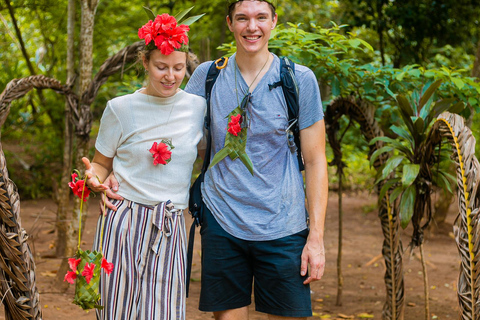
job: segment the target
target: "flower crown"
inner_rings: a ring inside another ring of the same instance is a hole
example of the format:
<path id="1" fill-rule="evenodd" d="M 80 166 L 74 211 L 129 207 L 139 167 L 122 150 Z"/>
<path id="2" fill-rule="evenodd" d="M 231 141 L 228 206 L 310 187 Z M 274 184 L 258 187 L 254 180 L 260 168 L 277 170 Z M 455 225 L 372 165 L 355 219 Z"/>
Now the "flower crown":
<path id="1" fill-rule="evenodd" d="M 171 16 L 166 13 L 155 16 L 151 10 L 144 7 L 144 8 L 151 20 L 141 27 L 138 31 L 139 38 L 145 40 L 145 45 L 147 50 L 159 49 L 163 55 L 168 55 L 176 50 L 186 52 L 188 51 L 188 44 L 189 40 L 187 34 L 190 29 L 188 26 L 200 18 L 205 14 L 194 16 L 184 20 L 182 25 L 176 22 L 180 20 L 194 7 L 192 7 L 180 13 L 175 16 Z"/>

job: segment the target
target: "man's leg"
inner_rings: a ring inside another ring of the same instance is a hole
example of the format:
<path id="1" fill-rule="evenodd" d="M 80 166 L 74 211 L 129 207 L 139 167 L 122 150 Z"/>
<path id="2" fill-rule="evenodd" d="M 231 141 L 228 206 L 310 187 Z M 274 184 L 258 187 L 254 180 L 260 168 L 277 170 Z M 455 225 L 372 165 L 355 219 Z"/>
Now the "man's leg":
<path id="1" fill-rule="evenodd" d="M 268 319 L 271 320 L 303 320 L 308 319 L 305 317 L 300 317 L 302 318 L 294 317 L 285 317 L 273 315 L 268 315 Z"/>
<path id="2" fill-rule="evenodd" d="M 248 320 L 248 307 L 241 307 L 243 308 L 233 309 L 222 311 L 214 312 L 214 316 L 216 320 Z"/>
<path id="3" fill-rule="evenodd" d="M 223 230 L 209 210 L 205 210 L 203 217 L 203 223 L 200 231 L 202 244 L 202 267 L 201 290 L 199 308 L 202 311 L 218 313 L 222 317 L 217 319 L 248 319 L 248 313 L 242 313 L 240 318 L 232 317 L 245 308 L 248 312 L 247 306 L 251 304 L 252 285 L 253 275 L 251 265 L 251 259 L 248 253 L 248 242 L 234 237 Z"/>
<path id="4" fill-rule="evenodd" d="M 251 242 L 252 252 L 252 257 L 254 257 L 254 283 L 255 305 L 256 310 L 270 315 L 268 319 L 303 319 L 312 316 L 310 286 L 302 284 L 307 277 L 300 274 L 301 256 L 308 234 L 308 230 L 304 230 L 298 233 L 285 237 L 273 240 L 260 242 Z"/>

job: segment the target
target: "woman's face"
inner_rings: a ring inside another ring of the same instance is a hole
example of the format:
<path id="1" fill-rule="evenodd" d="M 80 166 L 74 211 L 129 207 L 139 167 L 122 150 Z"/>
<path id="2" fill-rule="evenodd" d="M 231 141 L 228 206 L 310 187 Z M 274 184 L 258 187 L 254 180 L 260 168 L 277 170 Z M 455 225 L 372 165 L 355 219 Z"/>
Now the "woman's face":
<path id="1" fill-rule="evenodd" d="M 186 62 L 187 56 L 185 52 L 175 51 L 168 55 L 163 55 L 157 48 L 151 52 L 149 60 L 143 59 L 143 64 L 146 70 L 148 70 L 149 76 L 149 82 L 146 89 L 146 93 L 152 95 L 160 97 L 169 97 L 174 95 L 184 79 L 186 71 Z"/>

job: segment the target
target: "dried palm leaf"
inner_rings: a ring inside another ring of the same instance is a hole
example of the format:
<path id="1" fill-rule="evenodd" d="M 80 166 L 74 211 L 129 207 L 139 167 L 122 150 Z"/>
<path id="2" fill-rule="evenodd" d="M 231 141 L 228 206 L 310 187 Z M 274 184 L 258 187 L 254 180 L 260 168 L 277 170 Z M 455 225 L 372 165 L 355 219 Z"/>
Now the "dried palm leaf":
<path id="1" fill-rule="evenodd" d="M 15 185 L 9 178 L 6 163 L 1 144 L 0 142 L 0 284 L 0 296 L 3 300 L 7 320 L 42 319 L 42 314 L 41 307 L 39 303 L 39 294 L 36 286 L 35 277 L 35 267 L 34 260 L 27 241 L 28 235 L 21 226 L 20 215 L 20 205 L 19 196 Z"/>
<path id="2" fill-rule="evenodd" d="M 383 319 L 396 320 L 403 319 L 404 307 L 404 289 L 403 266 L 402 254 L 403 250 L 399 232 L 399 222 L 398 215 L 394 208 L 388 203 L 388 195 L 379 201 L 379 217 L 381 221 L 382 230 L 384 237 L 382 253 L 384 257 L 386 265 L 385 281 L 387 298 L 383 310 Z M 336 136 L 339 129 L 338 121 L 344 115 L 348 116 L 359 124 L 363 135 L 368 142 L 376 137 L 383 136 L 383 133 L 375 119 L 374 115 L 375 111 L 375 106 L 369 102 L 357 99 L 353 96 L 336 98 L 327 108 L 325 115 L 326 125 L 326 129 L 329 141 L 334 153 L 334 160 L 330 163 L 338 166 L 339 170 L 343 170 L 344 165 L 341 160 L 342 156 L 340 143 Z M 378 169 L 388 160 L 388 155 L 385 153 L 379 156 L 374 162 L 374 167 Z M 370 146 L 369 158 L 377 150 L 383 147 L 383 141 L 378 141 Z M 377 187 L 377 193 L 379 193 L 383 185 L 379 184 Z"/>
<path id="3" fill-rule="evenodd" d="M 459 213 L 453 226 L 455 237 L 461 260 L 461 265 L 457 291 L 460 308 L 460 319 L 480 320 L 480 281 L 478 260 L 480 256 L 480 191 L 479 187 L 480 179 L 480 165 L 475 155 L 475 139 L 461 116 L 445 112 L 439 116 L 433 128 L 432 143 L 438 143 L 442 137 L 447 139 L 452 147 L 452 159 L 455 161 L 458 187 L 458 201 Z"/>

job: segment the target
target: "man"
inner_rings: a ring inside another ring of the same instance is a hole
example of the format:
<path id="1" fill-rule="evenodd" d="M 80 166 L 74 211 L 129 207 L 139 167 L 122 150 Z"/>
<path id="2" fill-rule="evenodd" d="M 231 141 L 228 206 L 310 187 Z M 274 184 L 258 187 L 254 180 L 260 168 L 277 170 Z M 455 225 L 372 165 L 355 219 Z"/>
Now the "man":
<path id="1" fill-rule="evenodd" d="M 325 154 L 325 128 L 318 84 L 312 71 L 303 66 L 296 65 L 295 73 L 299 88 L 300 109 L 299 114 L 301 148 L 305 165 L 305 177 L 307 204 L 306 210 L 302 176 L 298 168 L 297 157 L 288 146 L 286 132 L 288 117 L 287 107 L 281 86 L 270 91 L 268 84 L 279 81 L 280 62 L 278 57 L 268 51 L 269 37 L 277 22 L 274 4 L 260 0 L 230 0 L 229 13 L 226 18 L 229 29 L 234 34 L 237 50 L 220 73 L 212 90 L 211 101 L 212 156 L 224 146 L 228 121 L 227 116 L 250 91 L 251 97 L 247 106 L 248 122 L 246 152 L 253 164 L 253 176 L 239 159 L 233 160 L 227 157 L 216 164 L 206 172 L 202 193 L 208 209 L 204 216 L 201 230 L 202 240 L 202 284 L 200 300 L 200 310 L 213 312 L 216 320 L 247 319 L 253 279 L 256 310 L 269 314 L 269 319 L 297 319 L 312 316 L 309 283 L 321 279 L 325 263 L 323 233 L 328 191 L 327 164 Z M 185 90 L 198 95 L 205 95 L 205 79 L 211 61 L 199 66 L 192 76 Z M 307 210 L 310 225 L 307 230 Z"/>

